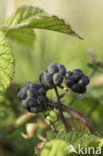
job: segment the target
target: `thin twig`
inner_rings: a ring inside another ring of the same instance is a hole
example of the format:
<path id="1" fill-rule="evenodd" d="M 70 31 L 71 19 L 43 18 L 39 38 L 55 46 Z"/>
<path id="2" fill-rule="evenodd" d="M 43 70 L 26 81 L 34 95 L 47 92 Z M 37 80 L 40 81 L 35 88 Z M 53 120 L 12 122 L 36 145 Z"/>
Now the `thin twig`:
<path id="1" fill-rule="evenodd" d="M 59 98 L 63 98 L 68 92 L 68 89 L 66 88 L 62 89 L 65 91 L 59 96 Z"/>
<path id="2" fill-rule="evenodd" d="M 54 90 L 55 88 L 56 97 L 57 95 L 57 103 L 60 114 L 65 127 L 65 128 L 68 133 L 68 126 L 64 117 L 61 103 L 60 102 L 60 96 L 59 96 L 57 88 L 55 86 Z"/>

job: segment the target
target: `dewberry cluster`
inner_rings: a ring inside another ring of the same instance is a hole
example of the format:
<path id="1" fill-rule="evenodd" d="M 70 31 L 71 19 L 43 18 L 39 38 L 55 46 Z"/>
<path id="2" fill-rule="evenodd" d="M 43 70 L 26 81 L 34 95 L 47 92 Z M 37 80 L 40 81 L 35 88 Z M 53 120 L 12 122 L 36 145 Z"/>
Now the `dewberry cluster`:
<path id="1" fill-rule="evenodd" d="M 40 112 L 43 108 L 46 101 L 46 91 L 45 86 L 41 83 L 37 83 L 27 82 L 18 89 L 17 94 L 18 97 L 21 102 L 22 106 L 30 112 L 34 112 L 35 113 Z"/>
<path id="2" fill-rule="evenodd" d="M 53 87 L 57 86 L 61 85 L 64 79 L 64 77 L 66 73 L 66 69 L 64 65 L 60 64 L 59 64 L 53 63 L 55 64 L 50 64 L 47 68 L 45 72 L 40 75 L 40 81 L 44 84 L 47 89 L 51 88 L 55 88 Z"/>
<path id="3" fill-rule="evenodd" d="M 20 100 L 22 104 L 22 106 L 30 112 L 32 112 L 36 113 L 41 111 L 44 109 L 45 105 L 44 105 L 47 101 L 46 93 L 48 89 L 50 89 L 54 88 L 58 86 L 60 87 L 64 80 L 64 83 L 66 87 L 71 89 L 73 92 L 78 93 L 78 94 L 83 93 L 86 91 L 86 87 L 89 83 L 89 78 L 85 75 L 83 73 L 80 69 L 76 69 L 73 71 L 72 72 L 70 71 L 67 72 L 65 66 L 61 64 L 53 63 L 54 64 L 50 64 L 45 71 L 40 76 L 40 81 L 39 83 L 35 83 L 29 82 L 26 83 L 18 89 L 18 94 L 17 92 L 18 97 Z"/>
<path id="4" fill-rule="evenodd" d="M 83 74 L 81 70 L 80 69 L 75 69 L 73 72 L 69 71 L 68 71 L 65 76 L 65 81 L 64 82 L 66 86 L 66 87 L 70 88 L 73 92 L 80 93 L 84 93 L 86 90 L 86 85 L 90 84 L 89 83 L 89 78 Z"/>

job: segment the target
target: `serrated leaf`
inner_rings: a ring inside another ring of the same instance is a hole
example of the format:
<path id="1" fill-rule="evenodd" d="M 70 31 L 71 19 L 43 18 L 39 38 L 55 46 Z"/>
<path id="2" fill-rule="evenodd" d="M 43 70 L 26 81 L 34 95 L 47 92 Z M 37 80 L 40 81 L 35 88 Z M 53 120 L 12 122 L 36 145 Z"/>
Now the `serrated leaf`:
<path id="1" fill-rule="evenodd" d="M 78 144 L 83 145 L 85 145 L 89 143 L 89 142 L 100 141 L 100 138 L 98 137 L 93 135 L 89 135 L 85 133 L 77 132 L 70 132 L 67 137 L 66 140 L 69 141 L 70 145 L 71 144 L 76 148 L 77 148 Z"/>
<path id="2" fill-rule="evenodd" d="M 6 26 L 9 27 L 14 26 L 28 22 L 28 20 L 30 20 L 32 18 L 38 16 L 36 15 L 41 15 L 45 14 L 43 10 L 39 8 L 35 8 L 31 6 L 23 6 L 19 8 L 18 8 L 16 12 L 14 13 L 13 14 L 7 21 L 7 22 Z"/>
<path id="3" fill-rule="evenodd" d="M 57 133 L 53 134 L 55 133 L 49 133 L 48 138 L 48 139 L 60 139 L 65 141 L 69 144 L 72 144 L 76 149 L 78 145 L 79 144 L 83 145 L 87 143 L 88 144 L 90 142 L 96 141 L 100 141 L 100 138 L 96 136 L 92 135 L 88 135 L 87 133 L 82 132 L 72 131 L 68 133 L 63 129 L 62 129 L 56 134 Z M 51 137 L 52 135 L 52 138 Z"/>
<path id="4" fill-rule="evenodd" d="M 12 53 L 11 48 L 8 42 L 5 37 L 5 34 L 4 33 L 0 31 L 0 98 L 1 102 L 2 100 L 3 93 L 10 84 L 11 79 L 13 78 L 14 68 L 14 58 Z"/>
<path id="5" fill-rule="evenodd" d="M 3 29 L 3 30 L 8 32 L 9 34 L 10 32 L 10 31 L 14 30 L 16 31 L 18 29 L 22 29 L 26 28 L 25 29 L 29 28 L 33 29 L 37 28 L 42 29 L 51 30 L 67 34 L 77 37 L 81 39 L 81 37 L 76 33 L 72 30 L 70 25 L 66 23 L 63 19 L 61 19 L 56 16 L 51 16 L 46 13 L 41 9 L 30 6 L 24 6 L 20 8 L 16 11 L 17 12 L 13 14 L 11 18 L 10 17 L 7 23 L 7 26 L 1 29 Z"/>
<path id="6" fill-rule="evenodd" d="M 59 140 L 57 139 L 59 139 L 64 141 L 68 143 L 68 144 L 73 146 L 78 153 L 79 147 L 82 148 L 83 148 L 84 155 L 83 153 L 84 156 L 85 154 L 85 149 L 91 147 L 95 148 L 95 150 L 98 146 L 99 147 L 103 148 L 103 139 L 101 139 L 98 137 L 93 135 L 89 135 L 83 132 L 72 131 L 68 133 L 63 129 L 62 129 L 57 133 L 52 133 L 54 132 L 49 133 L 48 138 L 48 140 L 55 139 Z M 77 154 L 75 153 L 68 153 L 69 156 L 77 156 Z M 53 136 L 52 138 L 50 137 Z M 92 152 L 91 155 L 92 156 Z M 81 153 L 80 155 L 82 155 Z M 102 151 L 103 153 L 103 150 Z"/>
<path id="7" fill-rule="evenodd" d="M 65 141 L 61 140 L 54 140 L 47 142 L 44 147 L 42 151 L 41 152 L 40 156 L 66 156 L 69 151 L 69 143 L 68 145 Z"/>
<path id="8" fill-rule="evenodd" d="M 24 7 L 18 8 L 18 9 L 8 20 L 6 26 L 7 27 L 16 26 L 20 24 L 22 24 L 26 22 L 31 18 L 39 14 L 41 14 L 44 12 L 41 9 L 37 8 L 34 9 L 32 6 L 28 7 L 24 6 L 26 7 L 22 6 Z M 33 30 L 29 29 L 14 29 L 11 31 L 6 33 L 7 37 L 11 40 L 16 41 L 19 43 L 23 44 L 29 47 L 30 48 L 34 47 L 33 46 L 33 45 L 35 38 L 35 32 L 34 34 Z"/>

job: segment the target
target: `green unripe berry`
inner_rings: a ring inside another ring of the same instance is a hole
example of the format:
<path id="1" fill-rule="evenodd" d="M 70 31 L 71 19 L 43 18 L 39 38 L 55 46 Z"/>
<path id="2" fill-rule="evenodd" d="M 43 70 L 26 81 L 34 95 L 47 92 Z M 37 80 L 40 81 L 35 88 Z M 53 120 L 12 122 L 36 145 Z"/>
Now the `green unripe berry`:
<path id="1" fill-rule="evenodd" d="M 57 118 L 57 113 L 54 111 L 50 111 L 50 116 L 54 118 Z"/>
<path id="2" fill-rule="evenodd" d="M 55 118 L 53 117 L 51 122 L 53 123 L 56 122 L 57 118 Z"/>
<path id="3" fill-rule="evenodd" d="M 51 123 L 49 120 L 45 119 L 45 121 L 49 126 Z"/>
<path id="4" fill-rule="evenodd" d="M 47 116 L 46 119 L 51 122 L 52 120 L 53 119 L 49 116 Z"/>
<path id="5" fill-rule="evenodd" d="M 47 120 L 52 123 L 54 123 L 57 119 L 57 117 L 47 116 L 46 119 Z"/>

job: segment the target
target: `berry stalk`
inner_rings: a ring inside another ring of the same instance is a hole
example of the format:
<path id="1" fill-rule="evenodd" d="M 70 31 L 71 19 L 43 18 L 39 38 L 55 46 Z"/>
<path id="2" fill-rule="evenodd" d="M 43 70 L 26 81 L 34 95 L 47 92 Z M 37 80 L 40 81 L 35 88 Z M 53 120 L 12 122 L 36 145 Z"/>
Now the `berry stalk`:
<path id="1" fill-rule="evenodd" d="M 55 92 L 57 97 L 57 103 L 58 107 L 61 117 L 62 120 L 64 124 L 64 126 L 67 132 L 69 131 L 68 128 L 68 126 L 64 117 L 61 103 L 60 102 L 60 96 L 59 96 L 57 88 L 55 86 L 54 90 L 55 88 Z"/>

